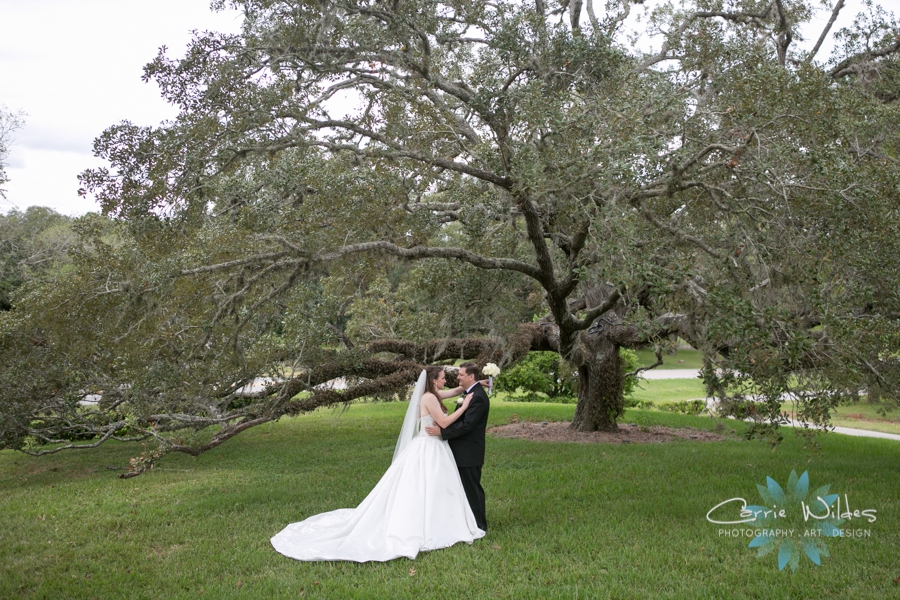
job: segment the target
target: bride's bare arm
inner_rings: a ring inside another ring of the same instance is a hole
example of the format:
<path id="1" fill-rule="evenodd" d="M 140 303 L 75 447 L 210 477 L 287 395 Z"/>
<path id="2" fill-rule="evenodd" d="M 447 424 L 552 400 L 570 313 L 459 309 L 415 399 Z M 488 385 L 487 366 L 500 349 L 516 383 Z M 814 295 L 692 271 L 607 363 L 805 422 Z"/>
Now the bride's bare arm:
<path id="1" fill-rule="evenodd" d="M 433 417 L 435 422 L 439 427 L 444 428 L 456 421 L 462 414 L 468 406 L 472 398 L 473 394 L 469 394 L 458 409 L 449 415 L 444 414 L 441 409 L 441 404 L 433 394 L 427 393 L 422 396 L 422 402 L 429 414 Z"/>
<path id="2" fill-rule="evenodd" d="M 439 390 L 438 394 L 441 400 L 443 400 L 461 395 L 465 390 L 462 386 L 458 386 L 449 390 Z M 477 381 L 483 386 L 488 385 L 489 381 L 488 379 Z"/>
<path id="3" fill-rule="evenodd" d="M 461 386 L 456 386 L 458 387 L 447 390 L 439 390 L 438 393 L 441 400 L 444 400 L 450 398 L 455 397 L 463 393 L 466 390 Z"/>

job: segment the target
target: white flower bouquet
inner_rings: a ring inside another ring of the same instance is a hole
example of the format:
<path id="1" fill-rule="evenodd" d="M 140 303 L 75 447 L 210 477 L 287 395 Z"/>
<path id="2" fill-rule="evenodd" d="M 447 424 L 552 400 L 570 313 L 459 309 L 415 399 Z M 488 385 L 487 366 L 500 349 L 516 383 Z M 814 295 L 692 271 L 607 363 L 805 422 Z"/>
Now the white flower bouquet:
<path id="1" fill-rule="evenodd" d="M 483 374 L 489 376 L 489 389 L 488 394 L 492 393 L 493 383 L 494 377 L 499 375 L 501 371 L 497 365 L 493 363 L 487 363 L 482 370 Z"/>

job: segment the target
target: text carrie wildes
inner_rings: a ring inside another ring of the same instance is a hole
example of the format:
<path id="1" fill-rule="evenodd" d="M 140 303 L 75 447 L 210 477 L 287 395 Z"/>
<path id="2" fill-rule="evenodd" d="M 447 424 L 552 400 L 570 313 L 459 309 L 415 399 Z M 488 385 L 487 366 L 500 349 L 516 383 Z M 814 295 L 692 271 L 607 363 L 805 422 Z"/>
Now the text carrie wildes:
<path id="1" fill-rule="evenodd" d="M 721 502 L 710 509 L 706 516 L 708 521 L 715 524 L 726 525 L 751 523 L 759 519 L 773 519 L 786 518 L 788 514 L 785 508 L 780 508 L 776 505 L 770 508 L 749 507 L 745 498 L 736 497 Z M 865 518 L 870 523 L 876 522 L 876 509 L 852 509 L 848 497 L 844 493 L 842 506 L 841 497 L 837 498 L 836 506 L 832 507 L 821 497 L 817 497 L 810 506 L 804 501 L 800 503 L 803 518 L 807 523 L 810 519 L 823 520 L 830 517 L 851 520 L 855 518 Z M 714 519 L 712 514 L 719 509 L 727 506 L 735 502 L 741 502 L 741 509 L 739 515 L 740 519 L 727 521 Z"/>

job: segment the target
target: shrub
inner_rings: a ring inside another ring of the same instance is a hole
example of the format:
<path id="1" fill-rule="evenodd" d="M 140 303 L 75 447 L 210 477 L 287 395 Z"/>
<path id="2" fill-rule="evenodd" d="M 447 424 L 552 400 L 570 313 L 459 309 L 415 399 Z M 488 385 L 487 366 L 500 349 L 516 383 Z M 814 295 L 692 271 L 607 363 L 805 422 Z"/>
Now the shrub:
<path id="1" fill-rule="evenodd" d="M 697 399 L 695 400 L 691 400 L 661 403 L 655 406 L 657 408 L 664 411 L 693 415 L 700 415 L 706 408 L 706 401 L 702 399 Z"/>
<path id="2" fill-rule="evenodd" d="M 545 401 L 560 402 L 573 402 L 577 394 L 577 371 L 555 352 L 535 351 L 528 354 L 523 360 L 511 367 L 504 370 L 496 379 L 494 384 L 497 390 L 514 394 L 519 390 L 521 394 L 515 397 L 516 401 L 537 402 Z"/>
<path id="3" fill-rule="evenodd" d="M 656 405 L 652 401 L 648 400 L 641 400 L 637 401 L 633 399 L 627 399 L 625 406 L 629 408 L 634 408 L 642 410 L 647 410 L 656 408 Z"/>
<path id="4" fill-rule="evenodd" d="M 755 417 L 759 413 L 757 403 L 749 400 L 739 399 L 732 399 L 730 398 L 719 401 L 716 411 L 719 416 L 726 417 L 733 417 L 737 419 L 742 420 Z"/>

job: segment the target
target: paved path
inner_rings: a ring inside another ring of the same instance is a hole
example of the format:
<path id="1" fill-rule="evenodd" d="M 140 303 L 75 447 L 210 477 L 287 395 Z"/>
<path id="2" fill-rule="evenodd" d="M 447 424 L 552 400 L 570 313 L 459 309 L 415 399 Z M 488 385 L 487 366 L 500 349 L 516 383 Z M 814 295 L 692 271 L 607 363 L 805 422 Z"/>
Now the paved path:
<path id="1" fill-rule="evenodd" d="M 900 441 L 900 434 L 894 434 L 882 432 L 835 426 L 832 432 L 846 435 L 862 437 L 867 437 L 893 440 Z M 801 427 L 803 423 L 791 420 L 788 426 L 797 427 Z"/>
<path id="2" fill-rule="evenodd" d="M 693 379 L 699 377 L 699 370 L 695 369 L 652 369 L 647 371 L 643 371 L 638 377 L 649 380 L 678 379 Z"/>

